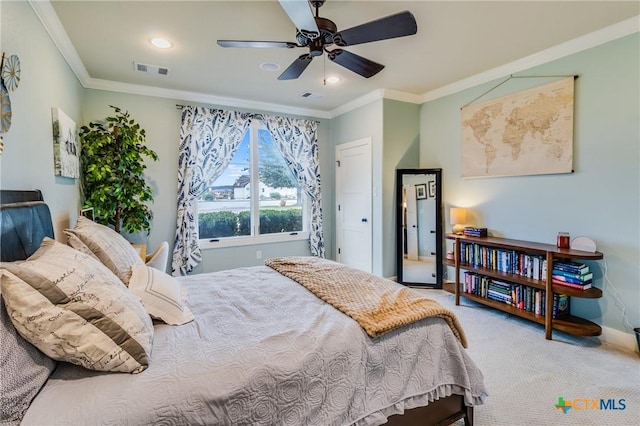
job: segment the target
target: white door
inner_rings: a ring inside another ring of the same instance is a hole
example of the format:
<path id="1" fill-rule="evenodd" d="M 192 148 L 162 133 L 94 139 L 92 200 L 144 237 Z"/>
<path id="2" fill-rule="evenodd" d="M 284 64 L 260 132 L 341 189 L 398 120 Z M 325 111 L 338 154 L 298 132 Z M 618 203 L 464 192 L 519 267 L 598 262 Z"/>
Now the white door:
<path id="1" fill-rule="evenodd" d="M 372 272 L 372 177 L 371 154 L 371 139 L 369 138 L 336 146 L 336 153 L 336 252 L 336 260 L 346 265 L 369 272 Z"/>
<path id="2" fill-rule="evenodd" d="M 407 249 L 407 260 L 418 260 L 418 223 L 417 206 L 415 185 L 410 184 L 405 186 L 406 190 L 406 196 L 405 200 L 406 204 L 406 227 Z"/>

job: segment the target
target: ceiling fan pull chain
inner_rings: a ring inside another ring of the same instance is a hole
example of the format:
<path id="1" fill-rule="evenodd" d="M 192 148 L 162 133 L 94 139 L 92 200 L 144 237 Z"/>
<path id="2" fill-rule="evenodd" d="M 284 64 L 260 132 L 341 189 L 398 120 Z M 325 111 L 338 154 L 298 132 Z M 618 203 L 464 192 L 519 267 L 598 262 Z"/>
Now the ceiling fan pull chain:
<path id="1" fill-rule="evenodd" d="M 326 86 L 326 55 L 323 55 L 323 85 Z"/>

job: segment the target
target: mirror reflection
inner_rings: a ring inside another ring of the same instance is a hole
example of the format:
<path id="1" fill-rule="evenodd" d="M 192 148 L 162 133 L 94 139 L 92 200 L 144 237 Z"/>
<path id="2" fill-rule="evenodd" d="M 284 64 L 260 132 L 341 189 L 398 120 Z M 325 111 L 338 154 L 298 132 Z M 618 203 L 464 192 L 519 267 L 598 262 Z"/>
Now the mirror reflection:
<path id="1" fill-rule="evenodd" d="M 409 285 L 424 285 L 441 288 L 442 284 L 442 265 L 441 250 L 442 250 L 440 181 L 441 169 L 399 169 L 397 173 L 397 201 L 398 205 L 397 216 L 397 243 L 398 247 L 397 270 L 398 282 Z"/>

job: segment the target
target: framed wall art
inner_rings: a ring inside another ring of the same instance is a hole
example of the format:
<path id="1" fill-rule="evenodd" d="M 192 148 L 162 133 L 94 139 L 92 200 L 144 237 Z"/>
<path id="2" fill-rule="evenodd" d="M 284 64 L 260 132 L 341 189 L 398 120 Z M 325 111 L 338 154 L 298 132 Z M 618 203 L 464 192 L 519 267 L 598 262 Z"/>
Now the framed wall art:
<path id="1" fill-rule="evenodd" d="M 54 158 L 54 175 L 72 178 L 79 178 L 79 156 L 78 133 L 76 123 L 67 116 L 63 111 L 55 106 L 52 110 L 53 144 Z"/>
<path id="2" fill-rule="evenodd" d="M 436 198 L 436 185 L 435 181 L 429 181 L 428 184 L 428 197 L 431 198 Z"/>

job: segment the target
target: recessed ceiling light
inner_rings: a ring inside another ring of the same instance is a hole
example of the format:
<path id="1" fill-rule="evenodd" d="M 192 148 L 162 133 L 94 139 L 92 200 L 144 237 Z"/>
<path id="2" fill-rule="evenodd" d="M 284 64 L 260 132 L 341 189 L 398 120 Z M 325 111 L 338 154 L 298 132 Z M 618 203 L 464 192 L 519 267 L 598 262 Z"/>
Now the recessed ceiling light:
<path id="1" fill-rule="evenodd" d="M 341 79 L 337 76 L 330 76 L 325 79 L 326 84 L 327 83 L 330 84 L 334 84 L 338 83 Z"/>
<path id="2" fill-rule="evenodd" d="M 163 38 L 154 38 L 150 40 L 150 41 L 153 45 L 159 48 L 163 48 L 164 49 L 172 47 L 172 43 L 167 40 Z"/>
<path id="3" fill-rule="evenodd" d="M 280 65 L 275 63 L 267 62 L 265 62 L 260 64 L 260 68 L 265 71 L 276 71 L 280 69 Z"/>

